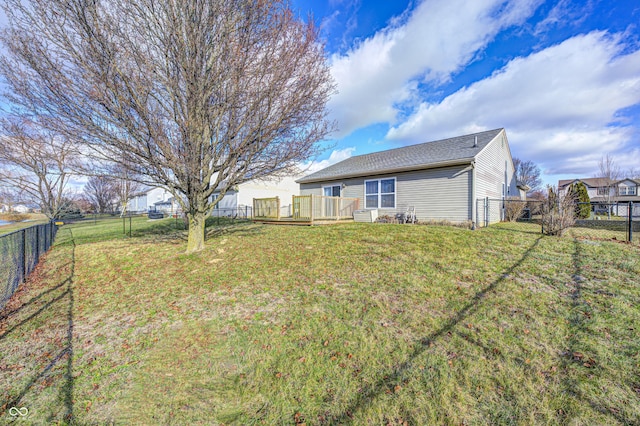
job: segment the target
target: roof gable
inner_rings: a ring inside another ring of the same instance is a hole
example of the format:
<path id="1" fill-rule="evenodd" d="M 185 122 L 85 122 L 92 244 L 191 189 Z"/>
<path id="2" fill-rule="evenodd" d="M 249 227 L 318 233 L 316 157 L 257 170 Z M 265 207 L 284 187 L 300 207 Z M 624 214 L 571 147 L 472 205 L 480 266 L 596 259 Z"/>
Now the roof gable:
<path id="1" fill-rule="evenodd" d="M 297 180 L 298 183 L 306 183 L 333 180 L 351 177 L 370 176 L 380 174 L 439 167 L 451 164 L 470 163 L 483 149 L 504 130 L 497 129 L 404 147 L 362 155 L 354 156 Z"/>
<path id="2" fill-rule="evenodd" d="M 618 183 L 618 185 L 631 186 L 631 187 L 636 186 L 638 185 L 637 181 L 632 179 L 626 178 L 621 180 Z"/>
<path id="3" fill-rule="evenodd" d="M 594 188 L 605 187 L 610 186 L 611 180 L 607 178 L 601 177 L 594 178 L 587 178 L 564 180 L 560 180 L 558 183 L 559 188 L 563 188 L 569 185 L 574 183 L 581 182 L 585 184 L 589 188 Z"/>

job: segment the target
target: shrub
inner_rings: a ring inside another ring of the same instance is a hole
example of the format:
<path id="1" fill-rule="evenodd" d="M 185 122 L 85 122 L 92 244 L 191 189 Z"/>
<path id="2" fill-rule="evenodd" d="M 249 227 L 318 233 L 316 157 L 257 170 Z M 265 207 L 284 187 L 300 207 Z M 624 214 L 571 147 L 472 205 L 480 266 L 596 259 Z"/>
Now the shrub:
<path id="1" fill-rule="evenodd" d="M 572 227 L 575 222 L 575 194 L 569 189 L 565 195 L 561 196 L 553 187 L 549 186 L 547 199 L 542 203 L 542 230 L 544 234 L 561 236 L 566 228 Z"/>
<path id="2" fill-rule="evenodd" d="M 527 203 L 523 201 L 518 197 L 510 197 L 505 200 L 505 221 L 513 222 L 521 218 Z"/>
<path id="3" fill-rule="evenodd" d="M 0 220 L 2 220 L 8 222 L 21 222 L 27 220 L 30 216 L 26 214 L 16 213 L 11 212 L 13 213 L 4 213 L 0 214 Z"/>
<path id="4" fill-rule="evenodd" d="M 590 197 L 589 197 L 587 189 L 583 182 L 578 182 L 571 185 L 570 190 L 575 196 L 575 211 L 577 218 L 584 219 L 589 218 L 591 213 Z"/>

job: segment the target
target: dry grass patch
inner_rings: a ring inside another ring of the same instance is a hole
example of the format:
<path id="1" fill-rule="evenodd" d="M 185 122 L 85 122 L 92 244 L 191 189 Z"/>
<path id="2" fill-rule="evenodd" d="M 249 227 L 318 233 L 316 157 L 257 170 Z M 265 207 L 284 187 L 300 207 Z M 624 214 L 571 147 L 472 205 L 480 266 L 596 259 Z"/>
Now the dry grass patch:
<path id="1" fill-rule="evenodd" d="M 355 224 L 305 228 L 241 224 L 211 230 L 205 251 L 185 256 L 183 235 L 168 222 L 150 223 L 136 221 L 133 238 L 125 238 L 115 224 L 81 225 L 63 229 L 38 278 L 31 280 L 9 308 L 26 307 L 2 320 L 0 351 L 10 354 L 3 366 L 11 374 L 0 377 L 6 403 L 29 406 L 33 422 L 145 424 L 288 424 L 581 423 L 638 423 L 640 418 L 638 343 L 635 328 L 640 319 L 637 248 L 602 241 L 595 245 L 568 238 L 546 238 L 533 231 L 498 226 L 473 232 L 459 228 Z M 71 284 L 56 287 L 71 275 Z"/>

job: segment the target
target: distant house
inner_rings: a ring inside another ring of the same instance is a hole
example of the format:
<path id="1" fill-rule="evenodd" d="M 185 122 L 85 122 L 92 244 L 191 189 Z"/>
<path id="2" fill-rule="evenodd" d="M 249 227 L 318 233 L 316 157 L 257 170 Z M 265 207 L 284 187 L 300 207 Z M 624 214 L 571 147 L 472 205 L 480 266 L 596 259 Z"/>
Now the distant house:
<path id="1" fill-rule="evenodd" d="M 246 214 L 250 216 L 254 198 L 280 197 L 282 206 L 290 205 L 293 195 L 299 195 L 299 186 L 295 180 L 297 176 L 288 176 L 278 179 L 252 180 L 233 187 L 228 190 L 223 198 L 219 200 L 212 215 L 220 215 L 224 216 L 240 214 Z M 173 213 L 180 210 L 180 206 L 172 195 L 165 188 L 155 187 L 138 193 L 127 204 L 128 211 L 137 212 L 162 211 L 166 213 Z M 214 192 L 211 200 L 216 200 L 219 196 L 219 192 Z"/>
<path id="2" fill-rule="evenodd" d="M 26 213 L 28 213 L 32 211 L 32 208 L 22 204 L 18 204 L 11 207 L 10 211 L 23 214 Z"/>
<path id="3" fill-rule="evenodd" d="M 628 216 L 628 204 L 630 201 L 638 205 L 634 207 L 634 215 L 640 215 L 640 180 L 627 178 L 615 181 L 602 177 L 586 178 L 562 180 L 558 181 L 558 187 L 560 194 L 564 195 L 572 184 L 582 182 L 587 189 L 592 206 L 592 210 L 596 213 L 602 213 L 608 210 L 619 216 Z"/>
<path id="4" fill-rule="evenodd" d="M 487 198 L 500 200 L 512 197 L 521 198 L 526 191 L 525 187 L 519 188 L 516 181 L 513 162 L 505 130 L 496 129 L 477 133 L 368 154 L 355 156 L 299 179 L 301 195 L 321 195 L 360 198 L 360 209 L 378 209 L 378 215 L 393 215 L 404 212 L 409 207 L 414 208 L 417 220 L 447 220 L 453 222 L 470 222 L 480 226 L 484 224 L 477 207 L 483 208 L 480 200 Z M 491 215 L 493 221 L 500 220 L 501 214 Z"/>
<path id="5" fill-rule="evenodd" d="M 174 200 L 173 195 L 163 188 L 159 187 L 151 187 L 139 192 L 127 202 L 127 211 L 131 212 L 146 213 L 150 211 L 161 211 L 169 213 L 177 212 L 178 208 L 178 203 Z"/>
<path id="6" fill-rule="evenodd" d="M 282 207 L 292 204 L 292 196 L 300 194 L 299 184 L 295 181 L 298 176 L 287 176 L 280 178 L 276 178 L 265 180 L 251 180 L 233 187 L 229 189 L 221 200 L 219 200 L 212 215 L 228 215 L 243 214 L 251 215 L 254 198 L 267 198 L 280 197 Z M 219 193 L 215 192 L 213 198 L 214 200 L 219 197 Z"/>

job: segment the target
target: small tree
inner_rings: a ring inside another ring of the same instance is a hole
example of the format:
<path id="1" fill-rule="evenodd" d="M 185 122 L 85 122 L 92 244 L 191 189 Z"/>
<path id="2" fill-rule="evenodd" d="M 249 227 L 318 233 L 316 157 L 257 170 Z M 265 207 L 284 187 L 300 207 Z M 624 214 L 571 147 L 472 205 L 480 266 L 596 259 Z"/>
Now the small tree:
<path id="1" fill-rule="evenodd" d="M 542 206 L 542 223 L 543 233 L 547 235 L 554 235 L 561 236 L 566 229 L 572 226 L 575 222 L 575 194 L 569 189 L 565 195 L 560 195 L 554 187 L 548 186 L 548 195 Z"/>
<path id="2" fill-rule="evenodd" d="M 13 211 L 13 206 L 18 203 L 16 201 L 18 198 L 16 192 L 9 187 L 4 187 L 0 186 L 0 211 L 4 209 L 9 212 Z"/>
<path id="3" fill-rule="evenodd" d="M 608 219 L 611 219 L 611 212 L 612 208 L 611 204 L 615 201 L 617 181 L 620 179 L 620 170 L 611 156 L 608 154 L 600 158 L 599 166 L 600 177 L 603 179 L 606 192 L 604 195 L 604 200 L 607 204 Z"/>
<path id="4" fill-rule="evenodd" d="M 576 217 L 581 219 L 585 219 L 589 218 L 591 211 L 590 198 L 586 187 L 583 182 L 578 182 L 571 185 L 569 191 L 575 195 L 575 209 Z"/>
<path id="5" fill-rule="evenodd" d="M 0 186 L 11 188 L 16 196 L 15 202 L 38 205 L 43 213 L 50 219 L 56 218 L 69 204 L 68 184 L 72 176 L 72 170 L 77 163 L 78 153 L 72 141 L 54 132 L 45 130 L 32 122 L 19 117 L 13 117 L 4 120 L 2 124 L 4 132 L 0 145 Z"/>
<path id="6" fill-rule="evenodd" d="M 89 201 L 95 213 L 109 213 L 113 212 L 114 203 L 117 197 L 117 190 L 116 183 L 113 178 L 106 176 L 91 176 L 88 180 L 83 189 L 85 199 Z"/>
<path id="7" fill-rule="evenodd" d="M 515 170 L 515 173 L 518 184 L 522 184 L 529 187 L 529 193 L 531 193 L 540 190 L 542 183 L 540 176 L 541 172 L 539 167 L 531 160 L 524 161 L 517 158 L 513 158 L 513 162 Z"/>

